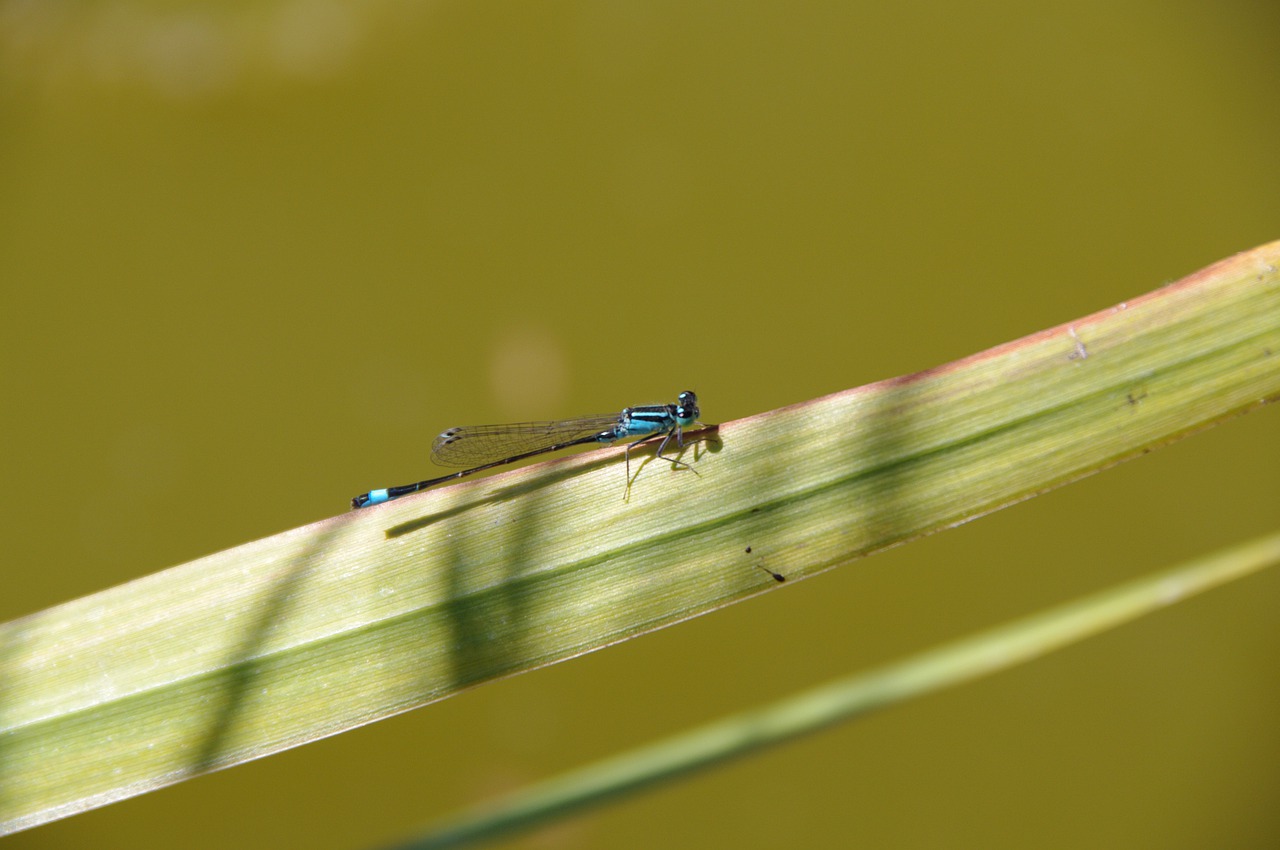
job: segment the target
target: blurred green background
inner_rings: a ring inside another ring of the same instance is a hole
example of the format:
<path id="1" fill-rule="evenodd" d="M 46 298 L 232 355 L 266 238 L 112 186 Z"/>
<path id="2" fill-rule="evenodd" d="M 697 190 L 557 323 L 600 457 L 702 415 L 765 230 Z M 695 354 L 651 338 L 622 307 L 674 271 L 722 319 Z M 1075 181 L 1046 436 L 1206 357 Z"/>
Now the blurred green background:
<path id="1" fill-rule="evenodd" d="M 444 426 L 612 410 L 697 389 L 707 421 L 723 421 L 930 366 L 1090 313 L 1279 236 L 1280 13 L 1273 2 L 993 3 L 485 3 L 309 0 L 149 3 L 0 0 L 0 279 L 3 283 L 5 481 L 2 619 L 11 619 L 208 553 L 341 512 L 356 492 L 430 476 L 429 439 Z M 539 777 L 1274 529 L 1280 519 L 1280 420 L 1271 408 L 983 520 L 650 636 L 346 734 L 19 835 L 7 847 L 359 847 L 389 841 L 446 812 Z M 1280 842 L 1280 576 L 1272 571 L 1023 669 L 822 734 L 509 842 L 518 847 L 1273 847 Z"/>

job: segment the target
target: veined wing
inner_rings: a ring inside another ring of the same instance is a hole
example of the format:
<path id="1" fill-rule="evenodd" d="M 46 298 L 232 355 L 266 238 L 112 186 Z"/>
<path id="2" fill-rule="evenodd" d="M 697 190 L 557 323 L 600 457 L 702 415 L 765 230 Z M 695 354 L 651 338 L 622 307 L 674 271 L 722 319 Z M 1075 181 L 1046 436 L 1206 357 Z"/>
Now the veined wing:
<path id="1" fill-rule="evenodd" d="M 495 425 L 465 426 L 448 429 L 435 438 L 432 448 L 432 461 L 439 465 L 453 467 L 475 467 L 493 463 L 511 457 L 546 451 L 556 446 L 581 440 L 613 428 L 619 421 L 618 413 L 563 420 L 530 422 Z"/>

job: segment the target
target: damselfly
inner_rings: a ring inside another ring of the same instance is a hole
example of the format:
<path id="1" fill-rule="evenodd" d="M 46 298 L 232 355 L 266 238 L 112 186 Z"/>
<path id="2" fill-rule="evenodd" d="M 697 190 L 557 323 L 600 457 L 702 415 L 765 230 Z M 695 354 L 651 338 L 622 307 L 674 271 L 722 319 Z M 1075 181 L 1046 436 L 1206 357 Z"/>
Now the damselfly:
<path id="1" fill-rule="evenodd" d="M 673 438 L 683 448 L 683 430 L 694 425 L 700 413 L 695 392 L 681 392 L 676 404 L 638 406 L 626 408 L 616 415 L 589 416 L 565 420 L 451 428 L 440 434 L 433 443 L 432 460 L 440 466 L 468 467 L 455 473 L 406 485 L 369 491 L 352 499 L 353 509 L 375 505 L 484 470 L 570 447 L 595 443 L 608 444 L 634 437 L 639 438 L 627 446 L 627 475 L 629 480 L 629 450 L 642 443 L 661 437 L 657 457 L 688 466 L 680 461 L 665 457 L 663 452 Z"/>

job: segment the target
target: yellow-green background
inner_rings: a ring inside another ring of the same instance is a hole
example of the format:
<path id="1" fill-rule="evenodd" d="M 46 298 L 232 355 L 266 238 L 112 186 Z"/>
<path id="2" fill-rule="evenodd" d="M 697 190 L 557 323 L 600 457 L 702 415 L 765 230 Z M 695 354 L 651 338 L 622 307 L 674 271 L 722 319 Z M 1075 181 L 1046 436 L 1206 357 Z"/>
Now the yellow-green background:
<path id="1" fill-rule="evenodd" d="M 310 0 L 153 3 L 0 1 L 0 281 L 3 285 L 3 620 L 342 511 L 355 492 L 427 476 L 429 439 L 446 425 L 604 411 L 697 389 L 708 421 L 722 421 L 931 366 L 1113 304 L 1280 235 L 1280 14 L 1273 3 L 489 3 Z M 1030 503 L 698 620 L 354 732 L 25 833 L 6 847 L 356 847 L 388 841 L 447 811 L 552 772 L 1276 528 L 1280 515 L 1280 420 L 1271 408 Z M 656 790 L 518 842 L 521 847 L 1271 847 L 1280 841 L 1280 574 L 1241 583 L 1035 665 Z"/>

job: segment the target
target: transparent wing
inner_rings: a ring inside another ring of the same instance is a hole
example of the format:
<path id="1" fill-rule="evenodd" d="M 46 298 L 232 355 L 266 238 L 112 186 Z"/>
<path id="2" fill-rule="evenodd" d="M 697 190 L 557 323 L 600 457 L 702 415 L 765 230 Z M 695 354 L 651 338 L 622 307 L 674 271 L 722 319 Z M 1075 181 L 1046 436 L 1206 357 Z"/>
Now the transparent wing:
<path id="1" fill-rule="evenodd" d="M 460 427 L 448 429 L 435 438 L 432 448 L 432 460 L 439 465 L 453 467 L 474 467 L 492 463 L 509 457 L 548 450 L 555 446 L 583 439 L 608 430 L 618 423 L 618 413 L 565 420 Z"/>

